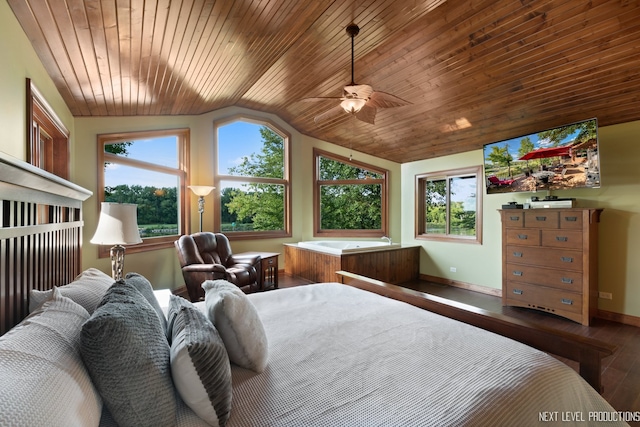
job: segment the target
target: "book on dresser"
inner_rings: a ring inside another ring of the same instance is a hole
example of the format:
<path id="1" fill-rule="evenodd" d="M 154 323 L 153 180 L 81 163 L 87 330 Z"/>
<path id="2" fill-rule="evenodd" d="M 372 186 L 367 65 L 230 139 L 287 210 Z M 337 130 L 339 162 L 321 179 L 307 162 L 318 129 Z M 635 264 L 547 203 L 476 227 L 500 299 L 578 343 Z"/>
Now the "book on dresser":
<path id="1" fill-rule="evenodd" d="M 515 209 L 501 210 L 503 262 L 502 301 L 503 305 L 525 307 L 555 314 L 588 326 L 597 311 L 598 281 L 598 225 L 602 209 L 588 208 L 569 208 L 565 209 Z"/>

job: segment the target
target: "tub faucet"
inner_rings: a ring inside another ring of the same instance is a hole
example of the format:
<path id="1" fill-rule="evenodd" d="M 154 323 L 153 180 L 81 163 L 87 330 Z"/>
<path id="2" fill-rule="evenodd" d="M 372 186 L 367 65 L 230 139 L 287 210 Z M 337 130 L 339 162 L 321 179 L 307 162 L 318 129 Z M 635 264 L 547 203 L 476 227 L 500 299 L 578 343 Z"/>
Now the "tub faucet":
<path id="1" fill-rule="evenodd" d="M 386 236 L 382 236 L 381 239 L 383 239 L 387 240 L 388 244 L 390 245 L 392 244 L 392 240 L 391 238 Z"/>

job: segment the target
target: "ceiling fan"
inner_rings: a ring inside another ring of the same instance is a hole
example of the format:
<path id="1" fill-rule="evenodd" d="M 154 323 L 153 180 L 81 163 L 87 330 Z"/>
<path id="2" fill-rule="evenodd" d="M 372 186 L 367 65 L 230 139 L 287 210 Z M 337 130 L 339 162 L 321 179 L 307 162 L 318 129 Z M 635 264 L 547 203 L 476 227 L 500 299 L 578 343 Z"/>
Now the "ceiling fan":
<path id="1" fill-rule="evenodd" d="M 304 98 L 303 101 L 314 101 L 341 100 L 340 104 L 321 114 L 315 117 L 314 121 L 319 124 L 346 112 L 358 119 L 374 125 L 375 117 L 378 108 L 388 108 L 402 106 L 411 104 L 411 103 L 393 95 L 384 92 L 374 91 L 370 85 L 362 84 L 355 84 L 354 79 L 354 37 L 359 34 L 359 28 L 356 24 L 351 24 L 345 29 L 351 38 L 351 83 L 343 88 L 343 97 L 322 97 Z"/>

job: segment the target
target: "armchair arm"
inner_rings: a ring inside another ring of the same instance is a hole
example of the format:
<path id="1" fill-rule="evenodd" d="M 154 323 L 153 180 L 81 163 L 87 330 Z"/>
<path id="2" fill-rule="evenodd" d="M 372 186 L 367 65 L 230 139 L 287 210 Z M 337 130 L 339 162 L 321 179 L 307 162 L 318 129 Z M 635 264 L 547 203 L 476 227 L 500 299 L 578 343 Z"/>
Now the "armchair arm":
<path id="1" fill-rule="evenodd" d="M 219 264 L 193 264 L 182 267 L 182 272 L 205 273 L 220 273 L 224 276 L 226 269 L 223 265 Z"/>
<path id="2" fill-rule="evenodd" d="M 229 257 L 228 262 L 229 265 L 238 264 L 257 265 L 255 264 L 262 260 L 260 255 L 252 254 L 239 253 L 237 254 L 233 254 Z"/>

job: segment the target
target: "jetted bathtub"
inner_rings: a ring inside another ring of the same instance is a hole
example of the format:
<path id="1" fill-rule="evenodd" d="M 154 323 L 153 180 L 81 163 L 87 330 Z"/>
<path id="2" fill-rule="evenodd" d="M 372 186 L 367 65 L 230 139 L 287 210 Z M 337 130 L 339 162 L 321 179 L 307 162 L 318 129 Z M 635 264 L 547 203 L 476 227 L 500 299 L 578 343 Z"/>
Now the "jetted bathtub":
<path id="1" fill-rule="evenodd" d="M 316 241 L 307 241 L 299 242 L 297 246 L 307 249 L 330 254 L 338 255 L 350 253 L 357 253 L 375 251 L 386 250 L 398 248 L 401 246 L 400 244 L 390 243 L 386 241 L 344 241 L 318 240 Z"/>
<path id="2" fill-rule="evenodd" d="M 419 275 L 420 246 L 404 246 L 400 244 L 391 244 L 387 241 L 381 240 L 374 241 L 358 240 L 317 240 L 288 244 L 284 244 L 285 254 L 285 273 L 289 275 L 303 278 L 313 282 L 332 282 L 339 281 L 335 271 L 342 270 L 362 275 L 386 282 L 395 284 L 417 279 Z"/>

